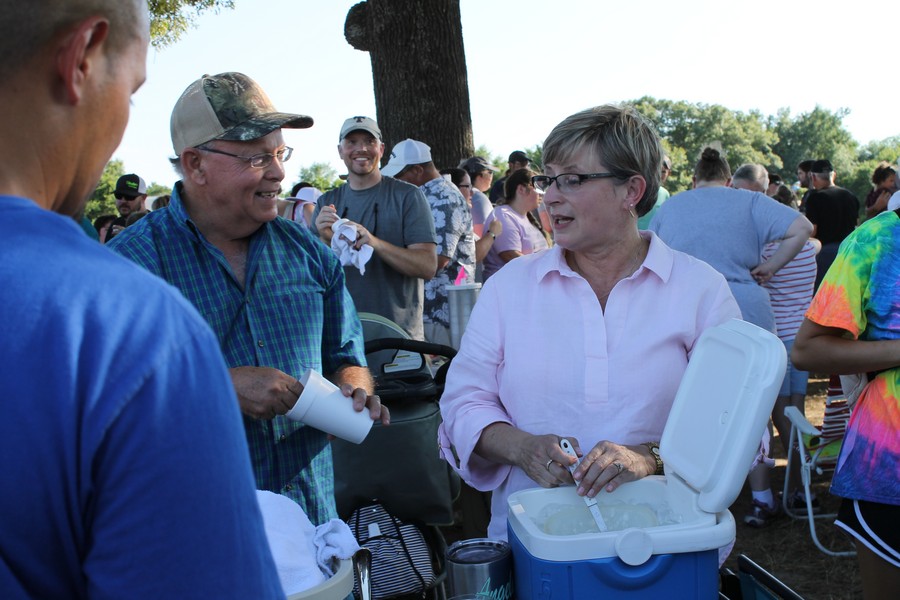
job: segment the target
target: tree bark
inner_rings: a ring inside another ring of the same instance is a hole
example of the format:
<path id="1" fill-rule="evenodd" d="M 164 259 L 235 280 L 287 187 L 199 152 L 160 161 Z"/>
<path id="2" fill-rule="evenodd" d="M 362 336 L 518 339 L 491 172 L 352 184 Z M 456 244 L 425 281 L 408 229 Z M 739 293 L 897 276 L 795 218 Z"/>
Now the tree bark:
<path id="1" fill-rule="evenodd" d="M 459 0 L 368 0 L 354 5 L 348 13 L 345 23 L 345 39 L 356 49 L 369 52 L 372 65 L 376 115 L 387 148 L 384 163 L 388 160 L 390 151 L 397 142 L 410 138 L 423 142 L 430 146 L 435 165 L 439 168 L 454 167 L 474 151 L 464 48 L 463 44 Z"/>

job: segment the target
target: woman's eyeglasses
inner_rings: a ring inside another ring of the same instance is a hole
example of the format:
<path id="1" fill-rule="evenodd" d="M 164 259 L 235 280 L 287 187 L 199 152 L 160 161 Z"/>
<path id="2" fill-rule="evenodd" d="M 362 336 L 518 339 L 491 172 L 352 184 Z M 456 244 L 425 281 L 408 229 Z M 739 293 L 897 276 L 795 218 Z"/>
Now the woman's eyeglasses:
<path id="1" fill-rule="evenodd" d="M 617 175 L 607 172 L 603 173 L 584 174 L 570 173 L 564 173 L 554 177 L 543 175 L 533 176 L 531 180 L 533 186 L 538 190 L 545 193 L 555 181 L 560 192 L 569 193 L 579 189 L 582 183 L 587 180 L 610 178 L 618 177 Z"/>

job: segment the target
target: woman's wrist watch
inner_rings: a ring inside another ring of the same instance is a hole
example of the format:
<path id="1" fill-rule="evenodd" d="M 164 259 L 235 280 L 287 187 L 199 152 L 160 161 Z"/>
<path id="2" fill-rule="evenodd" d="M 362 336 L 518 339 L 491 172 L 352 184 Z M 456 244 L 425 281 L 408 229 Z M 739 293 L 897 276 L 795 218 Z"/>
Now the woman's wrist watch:
<path id="1" fill-rule="evenodd" d="M 659 452 L 659 442 L 646 442 L 642 444 L 647 447 L 651 455 L 655 460 L 656 464 L 656 468 L 655 475 L 660 475 L 664 474 L 664 465 Z"/>

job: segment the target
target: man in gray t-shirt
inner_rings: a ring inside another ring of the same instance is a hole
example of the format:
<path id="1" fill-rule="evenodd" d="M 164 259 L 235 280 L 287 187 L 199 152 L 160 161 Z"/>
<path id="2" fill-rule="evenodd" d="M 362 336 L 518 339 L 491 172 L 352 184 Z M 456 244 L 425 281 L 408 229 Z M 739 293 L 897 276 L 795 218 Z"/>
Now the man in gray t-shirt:
<path id="1" fill-rule="evenodd" d="M 378 314 L 400 325 L 415 339 L 424 340 L 423 319 L 424 281 L 430 280 L 437 270 L 436 241 L 434 223 L 428 202 L 420 189 L 407 183 L 382 176 L 379 166 L 384 150 L 380 129 L 373 119 L 366 117 L 353 117 L 346 120 L 341 130 L 338 151 L 348 169 L 347 184 L 324 194 L 318 199 L 313 221 L 320 237 L 329 244 L 333 235 L 331 225 L 340 218 L 346 218 L 357 227 L 358 236 L 355 247 L 369 244 L 375 252 L 365 267 L 365 275 L 361 275 L 356 267 L 345 266 L 346 285 L 358 311 Z"/>

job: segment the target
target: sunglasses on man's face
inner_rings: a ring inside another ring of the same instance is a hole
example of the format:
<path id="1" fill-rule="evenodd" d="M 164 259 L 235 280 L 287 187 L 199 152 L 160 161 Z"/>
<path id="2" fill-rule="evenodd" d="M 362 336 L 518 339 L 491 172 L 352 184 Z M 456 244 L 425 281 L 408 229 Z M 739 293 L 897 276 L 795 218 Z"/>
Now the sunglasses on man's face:
<path id="1" fill-rule="evenodd" d="M 121 194 L 114 194 L 114 198 L 117 200 L 121 200 L 132 201 L 137 199 L 138 197 L 137 196 L 133 197 L 126 196 Z"/>

